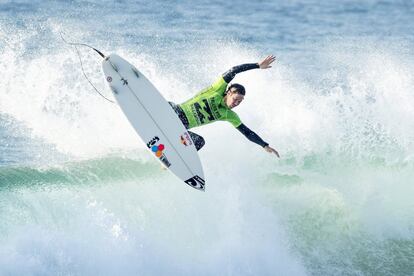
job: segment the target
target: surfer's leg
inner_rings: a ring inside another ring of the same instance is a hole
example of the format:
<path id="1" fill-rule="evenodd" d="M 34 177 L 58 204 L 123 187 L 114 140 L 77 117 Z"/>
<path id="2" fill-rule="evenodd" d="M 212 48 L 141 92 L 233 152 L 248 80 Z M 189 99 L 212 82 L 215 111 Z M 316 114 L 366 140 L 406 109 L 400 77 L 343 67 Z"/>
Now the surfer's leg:
<path id="1" fill-rule="evenodd" d="M 187 132 L 190 134 L 191 138 L 193 141 L 198 152 L 205 144 L 205 141 L 203 137 L 190 131 Z"/>
<path id="2" fill-rule="evenodd" d="M 189 125 L 188 120 L 183 111 L 179 106 L 172 102 L 168 102 L 172 108 L 178 116 L 181 121 L 184 125 L 187 130 L 189 127 Z"/>

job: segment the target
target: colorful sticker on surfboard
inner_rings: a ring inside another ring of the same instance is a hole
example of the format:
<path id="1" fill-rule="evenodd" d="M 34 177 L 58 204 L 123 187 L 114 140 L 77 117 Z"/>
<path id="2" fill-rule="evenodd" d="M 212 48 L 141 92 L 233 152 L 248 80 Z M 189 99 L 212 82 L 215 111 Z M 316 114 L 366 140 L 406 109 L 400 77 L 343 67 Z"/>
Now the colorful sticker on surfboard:
<path id="1" fill-rule="evenodd" d="M 160 140 L 158 136 L 156 136 L 150 140 L 147 144 L 147 146 L 159 159 L 168 169 L 171 165 L 164 153 L 165 145 L 161 143 L 159 143 L 159 139 Z"/>

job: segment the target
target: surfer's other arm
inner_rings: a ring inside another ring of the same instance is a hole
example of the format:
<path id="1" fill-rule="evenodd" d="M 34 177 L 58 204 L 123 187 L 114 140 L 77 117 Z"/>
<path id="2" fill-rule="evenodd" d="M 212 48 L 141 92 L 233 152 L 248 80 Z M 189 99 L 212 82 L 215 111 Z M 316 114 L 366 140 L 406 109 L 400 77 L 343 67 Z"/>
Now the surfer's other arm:
<path id="1" fill-rule="evenodd" d="M 276 154 L 277 157 L 280 157 L 278 152 L 274 149 L 258 135 L 242 123 L 241 125 L 236 128 L 249 140 L 263 147 L 267 152 Z"/>
<path id="2" fill-rule="evenodd" d="M 276 58 L 275 56 L 271 55 L 270 55 L 260 62 L 256 63 L 248 63 L 235 66 L 230 69 L 223 74 L 223 78 L 227 84 L 228 83 L 236 76 L 236 74 L 249 70 L 261 68 L 259 69 L 267 69 L 272 67 L 270 64 L 274 62 Z"/>

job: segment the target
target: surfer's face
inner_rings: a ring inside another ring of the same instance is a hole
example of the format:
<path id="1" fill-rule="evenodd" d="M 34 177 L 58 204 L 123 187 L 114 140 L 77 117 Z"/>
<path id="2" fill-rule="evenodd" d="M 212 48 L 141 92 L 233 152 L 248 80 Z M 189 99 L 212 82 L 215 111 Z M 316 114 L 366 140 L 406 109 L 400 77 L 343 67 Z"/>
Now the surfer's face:
<path id="1" fill-rule="evenodd" d="M 231 90 L 227 93 L 226 98 L 226 100 L 225 101 L 227 106 L 231 109 L 237 106 L 243 101 L 244 97 L 244 95 L 238 94 L 238 93 Z"/>

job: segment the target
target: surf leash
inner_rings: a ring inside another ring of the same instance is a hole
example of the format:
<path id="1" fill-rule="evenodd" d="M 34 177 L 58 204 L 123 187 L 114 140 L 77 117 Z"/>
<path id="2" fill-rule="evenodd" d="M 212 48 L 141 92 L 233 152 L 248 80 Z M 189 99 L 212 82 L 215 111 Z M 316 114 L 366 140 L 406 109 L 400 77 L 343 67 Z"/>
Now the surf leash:
<path id="1" fill-rule="evenodd" d="M 67 44 L 74 47 L 78 56 L 81 65 L 81 69 L 84 76 L 97 93 L 106 100 L 112 103 L 116 103 L 115 102 L 109 99 L 102 94 L 94 85 L 90 80 L 86 74 L 84 70 L 82 59 L 78 48 L 77 46 L 82 46 L 87 47 L 94 50 L 95 51 L 103 58 L 107 57 L 102 53 L 102 52 L 91 46 L 87 44 L 81 43 L 79 43 L 69 42 L 64 39 L 63 34 L 64 33 L 60 32 L 60 35 L 63 41 Z"/>

